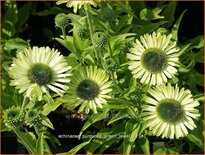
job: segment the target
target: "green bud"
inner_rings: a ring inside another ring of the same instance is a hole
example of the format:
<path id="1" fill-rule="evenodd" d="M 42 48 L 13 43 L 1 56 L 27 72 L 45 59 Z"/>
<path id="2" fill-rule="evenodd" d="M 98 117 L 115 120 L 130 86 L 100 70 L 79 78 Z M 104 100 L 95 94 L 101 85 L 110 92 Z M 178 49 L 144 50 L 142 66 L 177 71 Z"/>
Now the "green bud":
<path id="1" fill-rule="evenodd" d="M 32 109 L 28 111 L 27 112 L 25 118 L 25 123 L 30 127 L 35 126 L 41 124 L 42 120 L 42 118 L 40 114 L 40 111 L 36 109 Z"/>
<path id="2" fill-rule="evenodd" d="M 80 38 L 82 40 L 88 37 L 89 32 L 88 31 L 86 28 L 85 24 L 83 27 L 82 25 L 79 29 L 78 27 L 78 35 Z"/>
<path id="3" fill-rule="evenodd" d="M 94 32 L 93 39 L 94 46 L 101 48 L 102 48 L 106 45 L 107 41 L 107 37 L 106 37 L 105 33 L 101 32 L 96 32 L 95 34 Z"/>
<path id="4" fill-rule="evenodd" d="M 65 13 L 61 13 L 57 15 L 56 15 L 55 19 L 55 23 L 56 27 L 62 28 L 66 28 L 69 24 L 69 19 L 68 15 L 64 14 Z"/>
<path id="5" fill-rule="evenodd" d="M 12 107 L 4 111 L 3 114 L 2 119 L 3 117 L 3 122 L 5 123 L 5 127 L 6 126 L 11 130 L 17 129 L 16 128 L 21 126 L 24 119 L 24 114 L 20 107 L 16 107 L 12 106 Z"/>

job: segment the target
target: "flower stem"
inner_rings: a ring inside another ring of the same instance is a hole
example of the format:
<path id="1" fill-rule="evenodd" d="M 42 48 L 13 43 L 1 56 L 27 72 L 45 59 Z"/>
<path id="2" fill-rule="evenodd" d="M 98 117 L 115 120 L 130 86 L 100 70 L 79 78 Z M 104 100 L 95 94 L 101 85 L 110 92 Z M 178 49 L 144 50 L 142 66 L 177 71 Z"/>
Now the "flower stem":
<path id="1" fill-rule="evenodd" d="M 97 61 L 98 62 L 100 62 L 100 66 L 101 65 L 101 61 L 99 61 L 100 59 L 99 54 L 98 56 L 98 52 L 94 44 L 93 37 L 94 33 L 94 29 L 92 20 L 91 15 L 89 11 L 90 11 L 90 6 L 91 5 L 87 4 L 86 5 L 87 8 L 85 10 L 87 18 L 89 29 L 90 31 L 91 41 L 94 47 L 95 57 L 96 55 Z"/>
<path id="2" fill-rule="evenodd" d="M 114 60 L 114 59 L 111 47 L 110 40 L 109 35 L 110 37 L 109 29 L 109 25 L 110 24 L 106 23 L 107 27 L 107 34 L 108 46 L 111 58 Z"/>
<path id="3" fill-rule="evenodd" d="M 28 100 L 27 101 L 27 97 L 24 97 L 22 105 L 22 111 L 24 109 L 26 105 Z"/>
<path id="4" fill-rule="evenodd" d="M 65 28 L 62 28 L 62 31 L 63 37 L 67 45 L 67 41 Z"/>

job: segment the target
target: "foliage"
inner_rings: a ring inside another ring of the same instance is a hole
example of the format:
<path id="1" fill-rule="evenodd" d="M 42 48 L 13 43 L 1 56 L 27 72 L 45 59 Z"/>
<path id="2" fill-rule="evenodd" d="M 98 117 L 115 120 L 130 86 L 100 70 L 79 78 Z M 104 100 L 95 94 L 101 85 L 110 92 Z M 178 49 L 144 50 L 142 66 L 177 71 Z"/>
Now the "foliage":
<path id="1" fill-rule="evenodd" d="M 204 64 L 204 37 L 203 35 L 192 38 L 184 42 L 179 42 L 178 32 L 186 10 L 182 12 L 180 16 L 175 18 L 174 14 L 177 6 L 177 2 L 157 2 L 155 7 L 149 6 L 149 2 L 103 2 L 97 3 L 98 7 L 92 7 L 86 3 L 75 15 L 67 8 L 55 5 L 53 7 L 49 2 L 45 3 L 49 9 L 38 12 L 36 9 L 36 2 L 28 2 L 17 8 L 19 2 L 3 2 L 4 9 L 2 31 L 2 106 L 3 112 L 13 106 L 20 107 L 25 113 L 33 109 L 39 109 L 42 120 L 40 124 L 27 124 L 25 120 L 22 125 L 12 130 L 17 136 L 19 144 L 21 142 L 30 154 L 52 154 L 49 143 L 55 141 L 56 145 L 60 145 L 59 141 L 52 135 L 48 129 L 55 130 L 52 123 L 49 119 L 49 114 L 68 102 L 66 96 L 58 97 L 53 93 L 50 98 L 44 94 L 43 101 L 33 101 L 26 98 L 10 85 L 10 78 L 8 74 L 8 69 L 17 53 L 23 49 L 31 46 L 30 41 L 19 37 L 23 27 L 32 14 L 40 17 L 55 15 L 59 13 L 65 13 L 70 20 L 68 27 L 56 28 L 56 31 L 60 30 L 60 35 L 55 37 L 55 41 L 66 51 L 65 58 L 74 71 L 86 66 L 95 65 L 105 70 L 113 82 L 112 89 L 112 98 L 108 99 L 108 103 L 96 114 L 90 113 L 89 117 L 84 124 L 78 136 L 82 137 L 91 133 L 95 137 L 84 139 L 81 143 L 70 150 L 64 151 L 68 154 L 74 154 L 81 150 L 89 154 L 97 154 L 110 152 L 128 154 L 137 154 L 141 153 L 148 154 L 168 154 L 191 153 L 194 147 L 204 148 L 204 128 L 203 117 L 204 113 L 203 106 L 204 98 L 203 94 L 204 78 L 202 71 L 197 68 L 197 64 Z M 181 87 L 189 88 L 195 99 L 200 102 L 199 109 L 201 116 L 196 122 L 197 128 L 190 132 L 186 138 L 182 138 L 176 141 L 167 139 L 156 138 L 146 127 L 142 118 L 142 105 L 145 103 L 144 98 L 151 86 L 145 84 L 141 84 L 139 80 L 134 79 L 127 65 L 128 60 L 126 56 L 134 40 L 147 33 L 151 33 L 154 31 L 164 34 L 172 33 L 172 39 L 178 42 L 180 57 L 180 65 L 178 75 L 168 82 L 172 84 L 177 84 Z M 46 29 L 45 35 L 52 38 L 54 34 L 51 29 Z M 11 130 L 4 123 L 2 119 L 2 132 Z M 189 145 L 189 152 L 184 152 L 183 145 Z M 72 105 L 66 107 L 72 111 L 76 108 Z M 149 148 L 154 147 L 153 151 Z M 93 129 L 95 134 L 92 133 Z"/>

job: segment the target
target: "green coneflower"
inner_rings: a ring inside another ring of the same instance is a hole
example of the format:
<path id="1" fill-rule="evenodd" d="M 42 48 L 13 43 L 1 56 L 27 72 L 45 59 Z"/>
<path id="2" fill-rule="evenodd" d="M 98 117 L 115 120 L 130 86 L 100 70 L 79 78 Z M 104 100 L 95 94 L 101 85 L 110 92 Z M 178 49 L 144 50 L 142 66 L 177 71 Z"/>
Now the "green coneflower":
<path id="1" fill-rule="evenodd" d="M 6 126 L 11 130 L 15 129 L 21 125 L 24 119 L 24 114 L 21 108 L 19 107 L 14 107 L 14 106 L 10 108 L 5 110 L 4 112 L 3 110 L 3 117 L 2 115 L 3 121 L 5 123 L 5 127 Z"/>
<path id="2" fill-rule="evenodd" d="M 86 67 L 86 69 L 80 69 L 77 73 L 75 77 L 74 75 L 71 79 L 71 83 L 69 84 L 68 97 L 68 103 L 66 104 L 73 104 L 76 108 L 79 104 L 80 106 L 78 112 L 84 111 L 89 114 L 90 109 L 95 113 L 97 113 L 97 107 L 102 108 L 103 108 L 103 104 L 106 104 L 106 99 L 111 97 L 107 94 L 113 90 L 110 87 L 112 82 L 110 80 L 109 82 L 109 77 L 104 70 L 100 69 L 97 69 L 97 67 L 89 66 L 91 67 Z"/>
<path id="3" fill-rule="evenodd" d="M 82 6 L 88 3 L 88 4 L 92 5 L 96 7 L 97 6 L 95 2 L 93 1 L 95 0 L 58 0 L 56 4 L 59 4 L 57 5 L 64 3 L 68 3 L 65 5 L 69 8 L 73 7 L 74 9 L 74 13 L 78 12 L 76 11 L 80 9 L 81 9 Z"/>
<path id="4" fill-rule="evenodd" d="M 160 136 L 172 139 L 187 136 L 188 132 L 187 128 L 191 130 L 193 130 L 196 126 L 193 120 L 200 116 L 199 111 L 194 108 L 199 105 L 198 101 L 194 100 L 190 91 L 183 88 L 180 91 L 178 86 L 176 84 L 175 88 L 170 85 L 172 84 L 168 84 L 168 86 L 163 85 L 159 85 L 154 89 L 149 90 L 150 97 L 147 96 L 145 99 L 146 104 L 144 105 L 143 106 L 143 118 L 147 125 L 154 135 L 159 136 Z"/>
<path id="5" fill-rule="evenodd" d="M 63 56 L 58 51 L 54 49 L 50 49 L 49 47 L 32 47 L 34 48 L 29 48 L 22 51 L 17 54 L 17 58 L 14 58 L 11 66 L 9 69 L 9 73 L 10 75 L 13 80 L 11 80 L 11 84 L 12 86 L 16 86 L 17 89 L 19 89 L 19 93 L 21 93 L 25 92 L 25 96 L 35 99 L 42 100 L 42 94 L 46 94 L 50 95 L 49 94 L 48 88 L 49 89 L 53 91 L 59 95 L 62 96 L 64 92 L 68 89 L 68 86 L 64 85 L 70 82 L 70 77 L 69 79 L 70 74 L 67 71 L 71 69 L 71 66 L 69 66 Z"/>
<path id="6" fill-rule="evenodd" d="M 170 79 L 177 73 L 177 69 L 175 68 L 179 66 L 179 52 L 178 54 L 179 48 L 174 47 L 176 46 L 176 42 L 172 42 L 171 39 L 171 35 L 165 36 L 167 35 L 162 35 L 158 33 L 153 32 L 152 34 L 144 34 L 146 35 L 140 37 L 140 40 L 137 39 L 133 46 L 135 46 L 129 50 L 132 53 L 127 54 L 128 59 L 132 60 L 128 62 L 129 66 L 129 68 L 132 72 L 134 78 L 141 79 L 140 82 L 142 83 L 154 85 L 159 84 L 165 83 Z"/>
<path id="7" fill-rule="evenodd" d="M 40 111 L 37 109 L 30 109 L 32 110 L 28 110 L 25 116 L 25 123 L 30 127 L 35 126 L 36 124 L 36 126 L 42 123 L 42 118 L 40 114 Z"/>

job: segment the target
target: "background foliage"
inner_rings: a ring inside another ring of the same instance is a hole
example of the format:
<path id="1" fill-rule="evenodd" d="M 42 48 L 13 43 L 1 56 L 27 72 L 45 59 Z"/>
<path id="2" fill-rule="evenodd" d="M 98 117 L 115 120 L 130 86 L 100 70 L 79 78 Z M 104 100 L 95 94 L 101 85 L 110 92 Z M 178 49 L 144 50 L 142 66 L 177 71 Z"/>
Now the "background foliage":
<path id="1" fill-rule="evenodd" d="M 109 73 L 115 82 L 113 94 L 114 97 L 105 108 L 105 109 L 96 114 L 88 115 L 82 120 L 69 117 L 76 113 L 71 107 L 67 110 L 63 109 L 62 103 L 66 104 L 66 96 L 58 98 L 53 101 L 46 100 L 40 103 L 28 103 L 28 109 L 40 108 L 43 116 L 44 124 L 48 129 L 42 132 L 32 128 L 26 128 L 22 131 L 15 131 L 18 138 L 18 142 L 23 144 L 29 153 L 58 153 L 62 152 L 73 153 L 122 153 L 126 154 L 133 153 L 143 153 L 147 154 L 152 153 L 160 154 L 177 153 L 201 153 L 204 147 L 204 137 L 203 108 L 204 97 L 203 93 L 204 87 L 204 60 L 203 3 L 199 2 L 111 2 L 99 4 L 97 9 L 92 8 L 92 16 L 96 30 L 105 32 L 109 37 L 109 44 L 104 47 L 103 60 L 100 65 Z M 126 55 L 133 40 L 146 33 L 150 33 L 153 31 L 159 31 L 162 33 L 171 33 L 181 49 L 181 54 L 180 60 L 182 63 L 179 70 L 178 78 L 173 79 L 171 83 L 178 83 L 178 85 L 190 89 L 196 99 L 201 103 L 199 109 L 201 114 L 201 118 L 197 123 L 197 128 L 191 132 L 187 137 L 176 140 L 172 140 L 157 138 L 150 133 L 144 127 L 140 117 L 140 111 L 143 98 L 150 86 L 143 86 L 133 79 L 131 74 L 126 65 Z M 85 12 L 81 9 L 78 15 L 73 14 L 71 9 L 66 8 L 65 5 L 58 6 L 53 2 L 3 2 L 2 5 L 2 94 L 2 109 L 4 110 L 14 106 L 22 106 L 23 96 L 17 92 L 14 88 L 9 85 L 8 68 L 12 62 L 13 57 L 24 48 L 32 46 L 49 46 L 59 49 L 66 58 L 69 64 L 75 69 L 87 64 L 96 64 L 93 47 L 90 43 L 88 28 L 86 27 Z M 68 13 L 72 23 L 66 30 L 68 43 L 66 42 L 61 34 L 61 30 L 55 27 L 54 18 L 59 13 Z M 64 139 L 58 138 L 58 134 L 103 135 L 107 138 L 85 138 L 80 140 L 74 139 Z M 104 8 L 108 9 L 112 15 L 109 19 L 107 25 L 102 16 L 106 10 Z M 5 147 L 8 137 L 2 141 L 4 152 L 8 151 Z M 113 59 L 108 59 L 109 51 L 111 47 L 113 55 Z M 8 130 L 2 122 L 2 131 L 8 134 Z M 116 137 L 109 137 L 109 135 L 115 135 Z M 121 137 L 131 135 L 125 138 Z"/>

